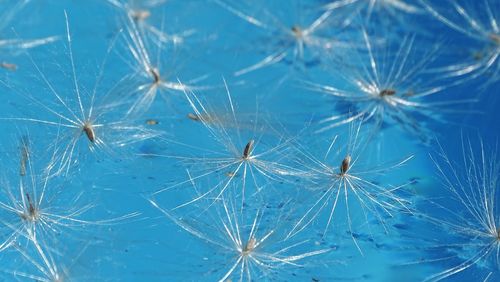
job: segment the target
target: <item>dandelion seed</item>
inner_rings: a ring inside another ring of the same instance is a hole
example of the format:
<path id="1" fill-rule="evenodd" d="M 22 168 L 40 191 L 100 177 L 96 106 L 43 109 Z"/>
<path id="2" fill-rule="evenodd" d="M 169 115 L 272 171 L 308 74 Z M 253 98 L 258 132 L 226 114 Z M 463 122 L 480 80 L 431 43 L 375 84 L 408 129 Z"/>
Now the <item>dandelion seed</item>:
<path id="1" fill-rule="evenodd" d="M 359 163 L 361 154 L 364 148 L 360 139 L 360 123 L 357 127 L 351 126 L 346 151 L 340 149 L 334 158 L 344 157 L 339 160 L 340 166 L 338 170 L 309 154 L 304 155 L 307 162 L 311 161 L 314 166 L 310 168 L 316 176 L 313 182 L 314 190 L 319 192 L 317 199 L 301 218 L 294 225 L 287 237 L 292 237 L 303 230 L 319 217 L 324 209 L 331 205 L 328 219 L 323 234 L 327 232 L 332 222 L 336 222 L 333 215 L 343 211 L 338 211 L 337 207 L 342 204 L 345 209 L 345 217 L 351 238 L 361 254 L 362 252 L 355 236 L 352 217 L 354 211 L 361 213 L 365 221 L 362 225 L 369 224 L 371 217 L 375 218 L 387 232 L 384 217 L 388 216 L 392 217 L 394 213 L 401 210 L 410 212 L 409 203 L 403 192 L 409 183 L 397 186 L 377 184 L 370 179 L 380 174 L 391 172 L 400 167 L 410 160 L 412 156 L 408 157 L 397 163 L 383 163 L 371 168 L 363 168 Z M 335 136 L 325 155 L 326 160 L 330 152 L 337 144 L 338 136 Z"/>
<path id="2" fill-rule="evenodd" d="M 101 106 L 97 104 L 97 85 L 103 75 L 104 66 L 101 67 L 101 72 L 98 77 L 97 83 L 90 96 L 86 96 L 78 82 L 73 55 L 71 37 L 67 15 L 66 19 L 67 39 L 73 86 L 76 101 L 72 104 L 60 94 L 32 58 L 30 57 L 38 74 L 49 90 L 56 103 L 56 107 L 51 107 L 42 101 L 29 95 L 25 97 L 41 108 L 45 112 L 51 115 L 52 119 L 30 118 L 1 118 L 5 120 L 32 122 L 57 128 L 58 130 L 63 129 L 62 136 L 58 136 L 57 141 L 62 140 L 63 144 L 59 156 L 59 168 L 55 173 L 68 173 L 70 167 L 76 163 L 81 155 L 75 157 L 75 152 L 79 151 L 80 137 L 85 136 L 88 142 L 81 145 L 93 152 L 98 151 L 112 157 L 118 149 L 158 136 L 160 133 L 135 124 L 133 120 L 118 118 L 111 111 L 121 104 L 114 102 L 103 102 Z M 60 145 L 55 142 L 51 146 Z"/>
<path id="3" fill-rule="evenodd" d="M 344 87 L 325 85 L 310 82 L 306 83 L 313 90 L 330 95 L 349 105 L 348 112 L 332 115 L 319 121 L 321 127 L 317 132 L 324 132 L 345 124 L 354 122 L 373 123 L 373 134 L 379 131 L 383 124 L 395 124 L 426 142 L 432 134 L 424 125 L 427 119 L 443 121 L 443 115 L 447 113 L 464 113 L 457 106 L 476 101 L 472 99 L 450 100 L 435 101 L 434 97 L 460 82 L 449 83 L 445 80 L 446 74 L 442 73 L 430 73 L 429 66 L 434 59 L 438 50 L 437 46 L 424 54 L 416 56 L 414 52 L 415 36 L 406 37 L 398 44 L 398 48 L 394 54 L 385 49 L 383 53 L 374 46 L 367 33 L 363 31 L 368 57 L 358 55 L 361 60 L 361 65 L 340 74 L 346 82 Z"/>
<path id="4" fill-rule="evenodd" d="M 271 10 L 259 11 L 257 16 L 253 16 L 244 12 L 252 9 L 256 4 L 250 1 L 241 1 L 237 3 L 229 3 L 223 0 L 216 0 L 217 4 L 229 12 L 240 18 L 249 24 L 257 28 L 263 35 L 257 50 L 260 50 L 259 46 L 262 46 L 262 52 L 266 57 L 254 64 L 239 70 L 233 74 L 237 76 L 243 75 L 282 62 L 288 62 L 294 68 L 301 70 L 305 69 L 308 64 L 311 64 L 321 59 L 327 51 L 336 50 L 346 47 L 350 45 L 340 39 L 334 39 L 324 31 L 327 29 L 332 29 L 329 20 L 334 10 L 340 7 L 330 8 L 317 17 L 305 23 L 301 21 L 305 18 L 300 15 L 290 24 L 288 19 L 280 18 L 278 13 L 275 13 Z M 346 17 L 338 24 L 341 30 L 350 25 L 352 17 Z M 284 8 L 281 2 L 279 9 L 287 8 L 288 9 L 292 8 L 294 4 L 288 3 Z M 287 13 L 288 16 L 294 13 Z M 308 54 L 305 50 L 309 50 Z"/>
<path id="5" fill-rule="evenodd" d="M 248 225 L 245 221 L 247 217 L 237 212 L 232 202 L 222 198 L 217 204 L 217 211 L 214 217 L 204 214 L 202 219 L 187 217 L 178 218 L 159 206 L 155 201 L 150 200 L 151 204 L 182 229 L 197 238 L 216 248 L 216 255 L 214 259 L 223 259 L 224 269 L 221 275 L 219 271 L 212 271 L 218 275 L 217 280 L 222 282 L 235 279 L 241 281 L 270 280 L 274 279 L 283 280 L 290 268 L 302 268 L 306 265 L 312 265 L 312 258 L 328 252 L 332 249 L 323 249 L 301 252 L 300 249 L 308 246 L 310 240 L 292 240 L 288 241 L 282 237 L 280 228 L 284 224 L 280 216 L 273 218 L 274 227 L 264 225 L 266 216 L 262 210 L 258 209 Z"/>
<path id="6" fill-rule="evenodd" d="M 239 175 L 238 183 L 241 183 L 241 196 L 244 201 L 246 190 L 252 186 L 256 194 L 264 187 L 282 182 L 291 183 L 294 178 L 307 177 L 307 173 L 292 166 L 294 154 L 293 138 L 285 138 L 280 136 L 284 134 L 275 132 L 280 135 L 275 146 L 267 146 L 262 141 L 263 127 L 258 125 L 256 115 L 252 121 L 251 130 L 248 134 L 241 128 L 242 124 L 238 117 L 238 113 L 229 90 L 226 90 L 228 104 L 226 108 L 231 112 L 225 116 L 230 117 L 229 124 L 237 126 L 235 132 L 231 134 L 224 120 L 219 119 L 209 104 L 202 103 L 199 98 L 192 92 L 184 92 L 194 114 L 188 116 L 193 120 L 201 122 L 210 135 L 218 144 L 215 150 L 188 145 L 179 144 L 184 147 L 188 147 L 193 154 L 199 154 L 195 157 L 157 154 L 156 156 L 171 158 L 180 160 L 191 168 L 188 173 L 188 180 L 177 182 L 173 185 L 159 190 L 153 193 L 156 195 L 169 190 L 187 185 L 191 186 L 193 182 L 216 178 L 221 171 L 226 177 L 218 181 L 211 188 L 194 199 L 175 208 L 180 208 L 214 195 L 216 200 L 222 196 Z M 246 145 L 242 140 L 249 135 Z M 268 129 L 275 133 L 273 128 Z"/>
<path id="7" fill-rule="evenodd" d="M 473 50 L 471 54 L 481 54 L 470 60 L 464 57 L 464 62 L 450 66 L 444 69 L 448 72 L 450 76 L 457 76 L 459 77 L 468 75 L 472 79 L 482 76 L 487 77 L 488 84 L 496 82 L 500 79 L 500 31 L 499 26 L 500 14 L 499 16 L 500 7 L 498 1 L 493 1 L 485 0 L 480 3 L 465 3 L 465 1 L 445 1 L 441 2 L 437 5 L 431 1 L 423 0 L 419 0 L 423 7 L 439 21 L 454 30 L 464 35 L 478 44 L 477 45 L 465 44 L 474 48 L 478 45 L 480 50 Z"/>
<path id="8" fill-rule="evenodd" d="M 420 207 L 422 218 L 427 220 L 439 229 L 440 235 L 432 237 L 432 242 L 443 242 L 447 253 L 445 258 L 436 259 L 441 263 L 445 263 L 453 265 L 438 273 L 427 277 L 426 281 L 440 281 L 454 276 L 458 277 L 469 269 L 481 269 L 486 281 L 494 273 L 498 274 L 500 262 L 499 252 L 500 246 L 500 219 L 498 211 L 498 195 L 497 191 L 499 183 L 500 166 L 497 146 L 490 153 L 484 149 L 483 141 L 479 140 L 479 146 L 475 147 L 470 140 L 465 141 L 462 137 L 462 150 L 461 161 L 457 162 L 450 158 L 439 143 L 439 156 L 431 156 L 441 180 L 445 195 L 439 198 L 423 202 Z M 433 209 L 432 215 L 425 212 L 427 208 Z"/>
<path id="9" fill-rule="evenodd" d="M 6 181 L 2 182 L 0 193 L 0 209 L 2 213 L 0 222 L 6 229 L 6 233 L 2 235 L 2 242 L 0 246 L 10 246 L 16 239 L 20 237 L 35 241 L 41 239 L 51 242 L 61 235 L 68 235 L 64 231 L 79 227 L 99 226 L 119 224 L 136 217 L 139 213 L 131 213 L 119 217 L 92 221 L 83 219 L 86 214 L 98 206 L 94 203 L 84 203 L 85 199 L 84 195 L 90 196 L 91 191 L 73 191 L 53 182 L 59 178 L 55 178 L 51 170 L 53 169 L 57 151 L 54 151 L 47 166 L 42 169 L 37 169 L 32 161 L 31 155 L 27 154 L 26 165 L 26 174 L 20 177 L 18 186 L 14 188 Z"/>
<path id="10" fill-rule="evenodd" d="M 147 37 L 139 28 L 137 24 L 129 15 L 126 19 L 124 39 L 126 50 L 133 58 L 132 62 L 121 54 L 122 59 L 129 65 L 133 72 L 122 80 L 126 83 L 132 81 L 134 85 L 130 91 L 129 98 L 134 100 L 132 105 L 126 114 L 129 116 L 143 113 L 148 110 L 155 99 L 158 93 L 166 93 L 173 94 L 181 92 L 185 90 L 206 89 L 211 87 L 196 86 L 192 85 L 205 78 L 204 76 L 186 82 L 186 84 L 179 82 L 176 77 L 178 69 L 172 54 L 168 53 L 171 58 L 165 60 L 161 57 L 169 50 L 161 44 L 155 46 L 151 44 Z M 156 60 L 151 59 L 156 57 Z"/>

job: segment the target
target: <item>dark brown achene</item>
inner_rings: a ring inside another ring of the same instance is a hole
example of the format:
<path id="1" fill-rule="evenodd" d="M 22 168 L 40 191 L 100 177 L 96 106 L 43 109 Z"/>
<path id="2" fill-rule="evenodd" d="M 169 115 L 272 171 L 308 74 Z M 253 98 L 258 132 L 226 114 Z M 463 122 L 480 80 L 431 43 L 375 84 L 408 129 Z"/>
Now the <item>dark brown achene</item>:
<path id="1" fill-rule="evenodd" d="M 340 175 L 344 175 L 349 170 L 350 166 L 351 157 L 352 156 L 348 155 L 343 159 L 341 166 L 340 167 Z"/>
<path id="2" fill-rule="evenodd" d="M 83 127 L 83 131 L 86 135 L 89 141 L 93 143 L 95 142 L 95 133 L 93 128 L 91 124 L 89 123 L 85 123 Z"/>
<path id="3" fill-rule="evenodd" d="M 252 151 L 254 143 L 254 140 L 250 140 L 246 145 L 243 152 L 243 159 L 248 159 L 248 158 L 250 155 Z"/>
<path id="4" fill-rule="evenodd" d="M 383 97 L 386 96 L 392 96 L 396 94 L 396 90 L 392 89 L 382 89 L 384 90 L 380 91 L 379 95 Z"/>

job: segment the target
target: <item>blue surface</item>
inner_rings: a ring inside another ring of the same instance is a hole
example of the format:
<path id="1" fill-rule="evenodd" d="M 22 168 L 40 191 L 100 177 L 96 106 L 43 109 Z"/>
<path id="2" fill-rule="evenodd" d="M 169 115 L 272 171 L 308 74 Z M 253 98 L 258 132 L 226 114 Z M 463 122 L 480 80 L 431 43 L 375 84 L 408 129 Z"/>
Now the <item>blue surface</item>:
<path id="1" fill-rule="evenodd" d="M 339 281 L 499 281 L 500 217 L 498 212 L 500 164 L 498 152 L 500 61 L 500 1 L 496 0 L 309 0 L 241 0 L 144 0 L 36 1 L 0 0 L 0 120 L 2 129 L 0 187 L 0 281 Z"/>

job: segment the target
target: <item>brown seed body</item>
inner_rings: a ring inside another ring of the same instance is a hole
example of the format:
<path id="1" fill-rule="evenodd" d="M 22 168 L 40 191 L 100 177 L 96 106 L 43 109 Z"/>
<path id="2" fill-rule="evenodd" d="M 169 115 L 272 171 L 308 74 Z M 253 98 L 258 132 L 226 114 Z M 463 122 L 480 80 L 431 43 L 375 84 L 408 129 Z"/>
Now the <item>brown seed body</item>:
<path id="1" fill-rule="evenodd" d="M 349 169 L 350 165 L 351 157 L 352 156 L 348 155 L 343 159 L 340 169 L 340 175 L 345 175 Z"/>
<path id="2" fill-rule="evenodd" d="M 384 96 L 391 96 L 396 94 L 396 90 L 392 89 L 382 89 L 384 90 L 380 91 L 379 95 L 383 97 Z"/>
<path id="3" fill-rule="evenodd" d="M 154 84 L 158 84 L 160 81 L 161 80 L 160 75 L 158 69 L 154 68 L 151 68 L 150 71 L 151 75 L 152 75 L 154 80 Z"/>
<path id="4" fill-rule="evenodd" d="M 200 121 L 200 117 L 198 115 L 191 113 L 190 112 L 187 116 L 188 118 L 194 121 Z"/>
<path id="5" fill-rule="evenodd" d="M 17 69 L 17 65 L 11 63 L 1 62 L 0 65 L 1 67 L 11 71 L 15 71 Z"/>
<path id="6" fill-rule="evenodd" d="M 249 240 L 243 249 L 243 254 L 245 255 L 251 252 L 252 252 L 255 247 L 256 241 L 256 239 L 252 237 L 252 238 L 249 239 Z"/>
<path id="7" fill-rule="evenodd" d="M 85 124 L 83 127 L 83 131 L 84 131 L 89 141 L 93 143 L 95 142 L 95 133 L 93 129 L 92 125 L 89 124 Z"/>
<path id="8" fill-rule="evenodd" d="M 132 19 L 137 22 L 139 21 L 143 21 L 150 17 L 151 14 L 150 11 L 146 10 L 133 10 L 131 14 Z"/>
<path id="9" fill-rule="evenodd" d="M 246 145 L 243 152 L 243 159 L 248 159 L 248 158 L 250 155 L 252 151 L 254 143 L 254 140 L 250 140 Z"/>
<path id="10" fill-rule="evenodd" d="M 148 119 L 147 121 L 146 119 L 146 124 L 149 125 L 155 125 L 159 124 L 159 121 L 154 119 Z"/>
<path id="11" fill-rule="evenodd" d="M 291 29 L 295 36 L 296 37 L 300 38 L 301 36 L 302 38 L 303 33 L 302 29 L 298 26 L 293 26 Z"/>
<path id="12" fill-rule="evenodd" d="M 490 37 L 490 39 L 494 41 L 496 44 L 500 45 L 500 34 L 491 34 Z"/>

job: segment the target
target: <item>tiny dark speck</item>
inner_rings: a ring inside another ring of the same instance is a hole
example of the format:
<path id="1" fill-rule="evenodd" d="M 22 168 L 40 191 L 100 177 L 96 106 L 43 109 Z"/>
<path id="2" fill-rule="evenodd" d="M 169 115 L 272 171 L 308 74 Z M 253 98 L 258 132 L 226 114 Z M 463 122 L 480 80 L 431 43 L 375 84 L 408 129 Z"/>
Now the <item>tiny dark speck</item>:
<path id="1" fill-rule="evenodd" d="M 394 224 L 393 226 L 398 229 L 405 230 L 409 229 L 407 228 L 409 227 L 405 224 L 404 224 L 396 223 L 398 224 Z"/>

